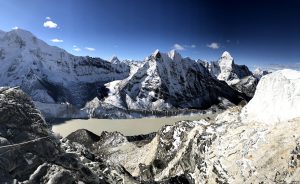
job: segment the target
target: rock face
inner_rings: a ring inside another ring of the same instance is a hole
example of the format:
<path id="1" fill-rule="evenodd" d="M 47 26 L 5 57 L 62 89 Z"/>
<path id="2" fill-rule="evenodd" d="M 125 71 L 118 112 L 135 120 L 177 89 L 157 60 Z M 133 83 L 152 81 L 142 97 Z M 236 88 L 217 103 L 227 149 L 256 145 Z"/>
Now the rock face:
<path id="1" fill-rule="evenodd" d="M 72 142 L 76 142 L 81 144 L 88 148 L 93 144 L 101 139 L 100 138 L 100 137 L 95 134 L 94 133 L 84 129 L 80 129 L 65 137 L 69 140 L 72 140 Z"/>
<path id="2" fill-rule="evenodd" d="M 117 164 L 113 165 L 89 152 L 86 148 L 81 145 L 64 140 L 62 142 L 54 136 L 38 110 L 36 110 L 33 104 L 27 96 L 20 90 L 12 88 L 0 88 L 0 183 L 9 183 L 20 182 L 33 184 L 38 183 L 50 183 L 48 184 L 64 183 L 68 184 L 75 183 L 114 183 L 121 182 L 125 179 L 129 182 L 134 180 L 123 167 Z M 85 139 L 94 136 L 87 136 L 82 134 Z"/>
<path id="3" fill-rule="evenodd" d="M 225 83 L 217 80 L 211 77 L 207 69 L 200 63 L 188 58 L 183 58 L 174 50 L 166 54 L 162 53 L 157 50 L 152 55 L 148 57 L 143 65 L 132 75 L 126 79 L 109 84 L 110 93 L 104 102 L 115 106 L 121 108 L 137 110 L 141 109 L 154 110 L 181 109 L 185 108 L 200 109 L 205 109 L 215 104 L 221 103 L 222 99 L 226 99 L 237 105 L 241 100 L 246 99 L 244 95 L 237 92 L 231 88 Z"/>
<path id="4" fill-rule="evenodd" d="M 221 114 L 214 120 L 185 121 L 177 122 L 175 125 L 163 127 L 156 135 L 151 142 L 140 147 L 126 141 L 120 142 L 111 146 L 107 143 L 104 149 L 100 149 L 95 146 L 92 151 L 105 157 L 114 163 L 120 163 L 135 177 L 141 179 L 143 183 L 189 183 L 193 184 L 204 183 L 280 183 L 295 183 L 300 182 L 300 168 L 299 164 L 300 160 L 300 139 L 299 135 L 300 129 L 300 118 L 291 121 L 287 121 L 277 125 L 270 125 L 253 122 L 251 123 L 243 123 L 240 118 L 240 107 L 235 107 Z M 120 136 L 115 133 L 110 135 L 108 139 L 112 140 L 112 135 Z"/>
<path id="5" fill-rule="evenodd" d="M 225 51 L 222 55 L 219 61 L 208 63 L 205 64 L 209 71 L 211 75 L 215 77 L 219 80 L 224 81 L 229 85 L 236 89 L 237 90 L 248 95 L 249 97 L 253 97 L 258 81 L 258 78 L 254 77 L 254 76 L 247 66 L 243 65 L 239 65 L 235 64 L 233 57 L 231 56 L 229 52 Z"/>
<path id="6" fill-rule="evenodd" d="M 99 58 L 83 57 L 74 56 L 59 48 L 50 46 L 37 38 L 28 31 L 17 29 L 6 33 L 0 34 L 0 62 L 1 66 L 0 73 L 0 86 L 20 86 L 23 91 L 30 95 L 33 100 L 37 102 L 36 105 L 42 110 L 46 110 L 46 115 L 51 115 L 56 116 L 60 112 L 66 115 L 69 107 L 77 110 L 85 105 L 89 101 L 96 97 L 102 98 L 108 93 L 104 86 L 105 83 L 115 80 L 124 79 L 129 75 L 130 69 L 127 64 L 119 62 L 109 62 Z"/>
<path id="7" fill-rule="evenodd" d="M 286 121 L 300 116 L 300 72 L 292 70 L 287 69 L 285 70 L 280 70 L 262 77 L 257 87 L 254 97 L 246 106 L 243 110 L 241 115 L 244 121 L 256 121 L 264 123 L 270 124 L 278 122 Z"/>

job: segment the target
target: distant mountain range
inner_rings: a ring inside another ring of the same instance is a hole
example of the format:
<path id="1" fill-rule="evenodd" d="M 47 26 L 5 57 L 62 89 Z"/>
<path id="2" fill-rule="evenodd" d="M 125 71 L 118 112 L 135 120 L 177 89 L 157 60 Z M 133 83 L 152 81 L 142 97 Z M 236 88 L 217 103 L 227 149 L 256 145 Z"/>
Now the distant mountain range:
<path id="1" fill-rule="evenodd" d="M 219 61 L 208 63 L 200 60 L 196 61 L 189 58 L 184 58 L 174 50 L 167 53 L 163 53 L 157 50 L 143 61 L 121 61 L 115 57 L 109 62 L 99 58 L 73 56 L 61 48 L 50 46 L 27 31 L 19 29 L 8 32 L 0 31 L 0 86 L 18 86 L 32 98 L 36 105 L 47 118 L 55 118 L 99 117 L 100 112 L 120 113 L 115 117 L 131 115 L 131 111 L 159 111 L 187 109 L 206 109 L 219 104 L 238 104 L 243 100 L 248 101 L 253 95 L 259 79 L 264 73 L 253 74 L 246 66 L 236 65 L 229 52 L 224 52 Z"/>

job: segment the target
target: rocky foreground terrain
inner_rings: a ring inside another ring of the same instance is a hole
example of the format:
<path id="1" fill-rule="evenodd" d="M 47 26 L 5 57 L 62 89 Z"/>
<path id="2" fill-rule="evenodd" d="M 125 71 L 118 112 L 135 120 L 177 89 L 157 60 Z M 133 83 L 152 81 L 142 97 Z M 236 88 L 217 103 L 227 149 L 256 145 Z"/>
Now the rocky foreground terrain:
<path id="1" fill-rule="evenodd" d="M 0 88 L 0 183 L 11 183 L 15 182 L 26 183 L 176 183 L 300 183 L 300 111 L 293 110 L 293 116 L 281 118 L 280 109 L 273 108 L 274 104 L 283 104 L 283 108 L 293 107 L 298 108 L 300 76 L 299 72 L 284 70 L 263 77 L 252 100 L 244 107 L 238 106 L 231 108 L 212 119 L 204 119 L 197 121 L 180 121 L 171 126 L 164 126 L 156 133 L 145 135 L 127 137 L 117 132 L 103 132 L 98 136 L 86 130 L 79 130 L 62 139 L 58 136 L 53 134 L 41 115 L 29 98 L 21 90 L 13 88 Z M 265 114 L 263 119 L 255 118 L 261 111 L 250 104 L 254 104 L 258 107 L 262 105 L 266 108 L 272 108 L 279 118 L 272 118 L 274 114 Z M 276 86 L 284 86 L 284 90 L 280 90 L 276 93 Z M 276 102 L 267 99 L 273 99 L 279 95 L 282 96 Z M 264 101 L 258 99 L 267 95 L 271 96 Z M 270 93 L 270 89 L 275 90 L 275 92 Z M 291 88 L 295 91 L 286 90 Z"/>

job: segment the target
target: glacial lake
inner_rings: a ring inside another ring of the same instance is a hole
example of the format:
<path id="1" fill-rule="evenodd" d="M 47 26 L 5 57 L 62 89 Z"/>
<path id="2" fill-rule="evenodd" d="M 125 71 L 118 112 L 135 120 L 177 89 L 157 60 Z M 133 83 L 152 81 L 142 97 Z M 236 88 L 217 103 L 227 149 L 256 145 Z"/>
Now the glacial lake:
<path id="1" fill-rule="evenodd" d="M 120 132 L 124 135 L 129 136 L 143 134 L 147 134 L 152 132 L 156 132 L 165 125 L 171 125 L 178 121 L 185 120 L 197 120 L 201 119 L 214 116 L 210 114 L 206 114 L 204 115 L 182 116 L 155 118 L 128 119 L 76 119 L 68 120 L 59 124 L 53 124 L 52 127 L 53 132 L 58 133 L 62 136 L 65 137 L 71 133 L 79 129 L 86 129 L 98 135 L 100 135 L 102 131 L 106 131 L 111 132 L 116 131 Z"/>

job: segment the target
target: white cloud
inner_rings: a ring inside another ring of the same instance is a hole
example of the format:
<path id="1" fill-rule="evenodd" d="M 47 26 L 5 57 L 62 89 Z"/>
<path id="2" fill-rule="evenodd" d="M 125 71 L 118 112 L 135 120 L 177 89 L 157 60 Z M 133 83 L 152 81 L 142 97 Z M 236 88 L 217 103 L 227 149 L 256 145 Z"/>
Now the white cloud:
<path id="1" fill-rule="evenodd" d="M 173 49 L 177 50 L 181 50 L 181 51 L 186 49 L 181 45 L 176 43 L 176 44 L 173 45 Z"/>
<path id="2" fill-rule="evenodd" d="M 90 47 L 85 47 L 86 50 L 91 51 L 95 51 L 97 49 Z"/>
<path id="3" fill-rule="evenodd" d="M 47 28 L 56 28 L 59 26 L 57 24 L 50 20 L 49 20 L 45 22 L 44 22 L 43 26 Z"/>
<path id="4" fill-rule="evenodd" d="M 73 50 L 77 52 L 80 52 L 81 50 L 81 48 L 80 48 L 75 45 L 73 45 Z"/>
<path id="5" fill-rule="evenodd" d="M 81 49 L 77 47 L 72 49 L 75 51 L 78 52 L 82 51 L 81 50 Z"/>
<path id="6" fill-rule="evenodd" d="M 51 18 L 49 17 L 44 18 L 47 20 L 51 20 Z"/>
<path id="7" fill-rule="evenodd" d="M 187 45 L 181 45 L 177 43 L 175 44 L 174 44 L 172 48 L 176 50 L 183 51 L 181 50 L 193 49 L 197 47 L 195 44 Z"/>
<path id="8" fill-rule="evenodd" d="M 211 42 L 213 43 L 207 45 L 207 47 L 208 47 L 212 49 L 219 49 L 220 47 L 221 46 L 217 43 L 215 42 Z"/>
<path id="9" fill-rule="evenodd" d="M 300 63 L 296 63 L 298 62 L 294 63 L 290 63 L 274 64 L 270 64 L 266 66 L 262 67 L 259 68 L 262 68 L 263 70 L 272 71 L 272 72 L 275 71 L 285 69 L 291 69 L 300 71 Z"/>
<path id="10" fill-rule="evenodd" d="M 20 29 L 16 26 L 11 29 L 15 30 Z"/>
<path id="11" fill-rule="evenodd" d="M 55 39 L 50 40 L 55 43 L 59 43 L 63 42 L 63 40 L 55 38 Z"/>

